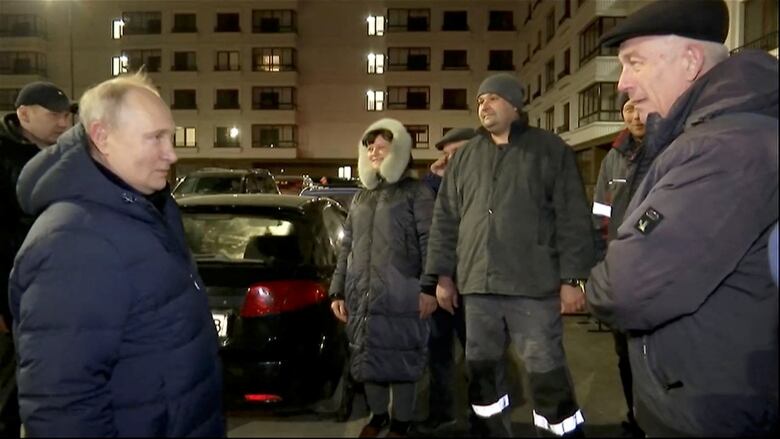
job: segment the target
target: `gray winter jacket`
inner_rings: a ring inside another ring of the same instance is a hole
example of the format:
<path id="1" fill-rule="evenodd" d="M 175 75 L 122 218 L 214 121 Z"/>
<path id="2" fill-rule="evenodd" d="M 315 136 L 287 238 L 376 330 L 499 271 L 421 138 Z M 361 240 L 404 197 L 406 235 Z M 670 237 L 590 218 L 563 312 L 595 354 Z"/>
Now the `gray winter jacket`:
<path id="1" fill-rule="evenodd" d="M 680 434 L 707 436 L 767 435 L 778 423 L 778 293 L 766 264 L 768 236 L 778 217 L 778 60 L 764 52 L 745 51 L 722 62 L 698 79 L 675 103 L 665 119 L 653 113 L 648 119 L 644 146 L 651 154 L 660 151 L 632 200 L 616 239 L 611 241 L 605 260 L 594 268 L 586 288 L 589 307 L 598 318 L 619 329 L 631 331 L 629 343 L 638 421 L 644 427 L 659 421 Z"/>
<path id="2" fill-rule="evenodd" d="M 426 269 L 428 274 L 451 276 L 458 271 L 458 290 L 463 294 L 491 294 L 547 297 L 559 294 L 561 279 L 586 277 L 594 262 L 594 245 L 591 214 L 573 152 L 559 137 L 546 131 L 528 126 L 526 121 L 517 121 L 512 126 L 508 144 L 497 146 L 484 129 L 456 152 L 447 169 L 436 201 Z"/>
<path id="3" fill-rule="evenodd" d="M 394 132 L 392 152 L 385 160 L 378 175 L 369 168 L 365 159 L 365 147 L 359 145 L 361 157 L 359 168 L 360 177 L 366 187 L 354 197 L 346 223 L 338 263 L 330 287 L 330 296 L 336 299 L 345 299 L 348 314 L 347 331 L 351 354 L 351 371 L 356 380 L 374 382 L 415 381 L 421 377 L 427 361 L 428 321 L 419 319 L 419 296 L 421 292 L 421 280 L 434 199 L 433 194 L 429 188 L 404 172 L 410 157 L 411 140 L 403 125 L 389 119 L 383 119 L 372 125 L 366 132 L 382 126 Z"/>

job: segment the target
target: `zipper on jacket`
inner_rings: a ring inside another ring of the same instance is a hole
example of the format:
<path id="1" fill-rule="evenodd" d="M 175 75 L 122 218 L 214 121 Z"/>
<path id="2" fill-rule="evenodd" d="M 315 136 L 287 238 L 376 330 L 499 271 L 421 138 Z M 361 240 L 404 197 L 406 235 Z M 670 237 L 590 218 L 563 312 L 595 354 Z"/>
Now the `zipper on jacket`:
<path id="1" fill-rule="evenodd" d="M 669 390 L 667 386 L 661 383 L 658 377 L 657 377 L 649 359 L 648 351 L 647 346 L 647 336 L 643 334 L 642 339 L 642 348 L 643 358 L 646 370 L 652 382 L 655 387 L 661 390 L 665 393 Z"/>

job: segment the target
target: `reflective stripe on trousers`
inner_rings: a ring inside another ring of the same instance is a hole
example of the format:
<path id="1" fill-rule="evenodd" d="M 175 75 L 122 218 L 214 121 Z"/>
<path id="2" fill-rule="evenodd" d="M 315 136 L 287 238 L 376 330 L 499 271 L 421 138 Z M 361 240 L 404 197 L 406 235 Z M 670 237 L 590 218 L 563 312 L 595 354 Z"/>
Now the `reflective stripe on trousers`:
<path id="1" fill-rule="evenodd" d="M 476 415 L 482 418 L 487 418 L 501 413 L 505 408 L 509 406 L 509 397 L 507 393 L 499 399 L 499 400 L 492 404 L 488 405 L 478 405 L 472 404 L 472 407 Z"/>
<path id="2" fill-rule="evenodd" d="M 584 423 L 584 418 L 580 410 L 579 410 L 571 416 L 556 424 L 550 424 L 546 418 L 540 415 L 534 410 L 533 413 L 534 422 L 535 426 L 549 431 L 559 436 L 563 436 L 565 434 L 575 430 L 580 424 Z"/>

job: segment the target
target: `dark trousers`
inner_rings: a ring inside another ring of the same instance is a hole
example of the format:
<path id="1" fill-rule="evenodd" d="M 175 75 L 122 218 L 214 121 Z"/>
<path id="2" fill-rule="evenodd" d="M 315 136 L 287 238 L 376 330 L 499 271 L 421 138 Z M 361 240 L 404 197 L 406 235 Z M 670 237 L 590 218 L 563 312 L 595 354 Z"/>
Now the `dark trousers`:
<path id="1" fill-rule="evenodd" d="M 454 343 L 453 337 L 456 336 L 465 352 L 466 343 L 465 314 L 462 304 L 455 309 L 455 314 L 453 315 L 439 307 L 432 315 L 431 330 L 429 341 L 429 365 L 430 379 L 429 418 L 446 419 L 452 419 L 456 417 L 453 412 L 454 404 L 455 374 Z"/>
<path id="2" fill-rule="evenodd" d="M 626 334 L 622 332 L 613 330 L 613 334 L 615 350 L 618 358 L 618 366 L 621 383 L 626 403 L 628 410 L 627 415 L 627 419 L 631 424 L 635 423 L 634 410 L 634 403 L 632 381 L 632 375 L 628 350 L 627 339 Z"/>
<path id="3" fill-rule="evenodd" d="M 464 295 L 467 336 L 466 357 L 472 379 L 470 385 L 470 397 L 474 413 L 481 421 L 476 427 L 474 433 L 484 436 L 499 437 L 512 437 L 508 413 L 510 405 L 508 393 L 501 390 L 498 384 L 499 370 L 509 340 L 515 346 L 525 365 L 528 375 L 534 408 L 533 420 L 538 429 L 560 435 L 578 430 L 584 421 L 576 401 L 562 343 L 563 330 L 560 312 L 560 300 L 557 296 L 546 298 L 535 298 L 481 294 Z"/>
<path id="4" fill-rule="evenodd" d="M 11 334 L 7 333 L 0 333 L 0 437 L 19 437 L 21 424 L 18 401 L 18 393 L 16 377 L 16 366 L 14 346 L 12 340 Z"/>

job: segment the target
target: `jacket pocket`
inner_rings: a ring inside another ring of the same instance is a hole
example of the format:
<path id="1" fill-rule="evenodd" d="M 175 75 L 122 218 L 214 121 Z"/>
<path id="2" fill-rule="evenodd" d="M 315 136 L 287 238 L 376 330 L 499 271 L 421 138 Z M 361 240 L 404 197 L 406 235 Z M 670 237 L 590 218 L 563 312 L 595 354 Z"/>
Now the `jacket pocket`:
<path id="1" fill-rule="evenodd" d="M 558 257 L 555 249 L 545 246 L 535 246 L 533 254 L 534 279 L 534 283 L 537 287 L 539 293 L 558 291 L 560 287 L 560 279 Z"/>

